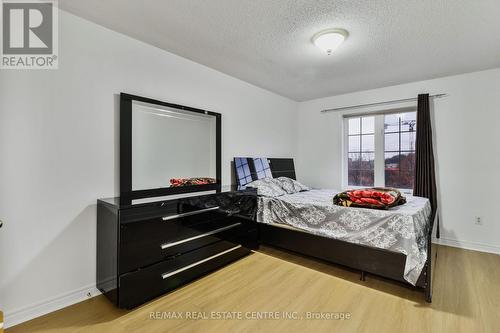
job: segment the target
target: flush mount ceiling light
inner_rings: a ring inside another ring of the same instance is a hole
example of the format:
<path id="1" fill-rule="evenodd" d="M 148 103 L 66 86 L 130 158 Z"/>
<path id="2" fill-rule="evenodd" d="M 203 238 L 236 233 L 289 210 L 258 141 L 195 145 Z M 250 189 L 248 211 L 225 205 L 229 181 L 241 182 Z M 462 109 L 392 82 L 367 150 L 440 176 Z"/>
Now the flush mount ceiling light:
<path id="1" fill-rule="evenodd" d="M 331 55 L 344 41 L 348 36 L 348 32 L 343 29 L 330 29 L 319 32 L 312 37 L 312 42 L 319 48 L 327 53 L 327 55 Z"/>

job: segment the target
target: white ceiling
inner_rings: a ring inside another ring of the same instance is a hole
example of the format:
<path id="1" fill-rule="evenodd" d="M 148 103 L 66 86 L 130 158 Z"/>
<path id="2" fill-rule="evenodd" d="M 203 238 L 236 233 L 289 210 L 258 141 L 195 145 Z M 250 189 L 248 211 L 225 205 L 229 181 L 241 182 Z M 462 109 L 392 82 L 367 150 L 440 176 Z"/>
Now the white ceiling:
<path id="1" fill-rule="evenodd" d="M 500 0 L 255 0 L 59 0 L 60 8 L 109 28 L 298 101 L 426 79 L 492 68 L 500 66 Z M 345 28 L 351 35 L 337 52 L 330 56 L 325 55 L 311 43 L 311 35 L 326 28 Z"/>

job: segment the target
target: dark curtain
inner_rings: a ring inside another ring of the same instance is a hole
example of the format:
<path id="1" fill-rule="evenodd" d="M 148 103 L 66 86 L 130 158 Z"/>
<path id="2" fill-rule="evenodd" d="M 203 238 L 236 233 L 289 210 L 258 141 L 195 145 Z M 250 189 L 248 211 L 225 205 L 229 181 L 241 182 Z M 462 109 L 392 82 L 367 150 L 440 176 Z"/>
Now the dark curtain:
<path id="1" fill-rule="evenodd" d="M 418 95 L 417 116 L 416 152 L 415 173 L 413 195 L 428 198 L 432 207 L 431 226 L 432 228 L 437 212 L 437 195 L 435 169 L 432 134 L 429 98 L 429 94 Z M 439 238 L 440 234 L 438 218 L 437 220 L 437 232 L 436 237 Z"/>

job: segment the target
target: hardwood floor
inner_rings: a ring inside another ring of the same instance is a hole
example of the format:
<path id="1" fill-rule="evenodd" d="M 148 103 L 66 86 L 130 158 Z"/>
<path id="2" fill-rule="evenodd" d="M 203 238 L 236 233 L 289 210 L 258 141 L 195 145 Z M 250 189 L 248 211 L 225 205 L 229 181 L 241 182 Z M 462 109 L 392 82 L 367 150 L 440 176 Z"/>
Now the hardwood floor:
<path id="1" fill-rule="evenodd" d="M 96 332 L 258 332 L 475 332 L 500 332 L 500 256 L 442 246 L 439 249 L 435 281 L 433 304 L 425 303 L 423 293 L 405 287 L 396 283 L 368 275 L 366 281 L 359 281 L 359 273 L 318 261 L 270 248 L 266 248 L 214 273 L 132 311 L 125 311 L 114 308 L 103 296 L 97 297 L 8 329 L 5 333 L 34 332 Z M 214 311 L 241 311 L 243 319 L 149 319 L 152 312 L 170 313 L 175 311 L 186 317 L 186 312 L 209 315 Z M 256 320 L 248 317 L 256 316 L 258 311 L 287 312 L 289 316 L 302 316 L 302 319 Z M 326 319 L 305 319 L 306 312 L 341 312 L 350 314 L 350 318 L 342 320 Z"/>

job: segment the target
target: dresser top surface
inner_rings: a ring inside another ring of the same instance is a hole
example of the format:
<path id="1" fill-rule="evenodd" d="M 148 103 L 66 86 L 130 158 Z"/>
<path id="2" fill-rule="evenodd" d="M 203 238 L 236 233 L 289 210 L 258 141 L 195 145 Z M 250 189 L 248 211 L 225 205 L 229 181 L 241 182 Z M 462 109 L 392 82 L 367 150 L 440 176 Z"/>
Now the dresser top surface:
<path id="1" fill-rule="evenodd" d="M 172 201 L 176 201 L 180 199 L 208 196 L 212 196 L 218 194 L 231 194 L 231 193 L 247 195 L 256 195 L 256 189 L 252 188 L 239 187 L 235 185 L 225 185 L 227 186 L 222 186 L 220 190 L 212 190 L 208 191 L 194 192 L 164 196 L 130 200 L 119 197 L 103 198 L 97 201 L 110 206 L 112 206 L 117 209 L 122 209 L 131 208 Z"/>

